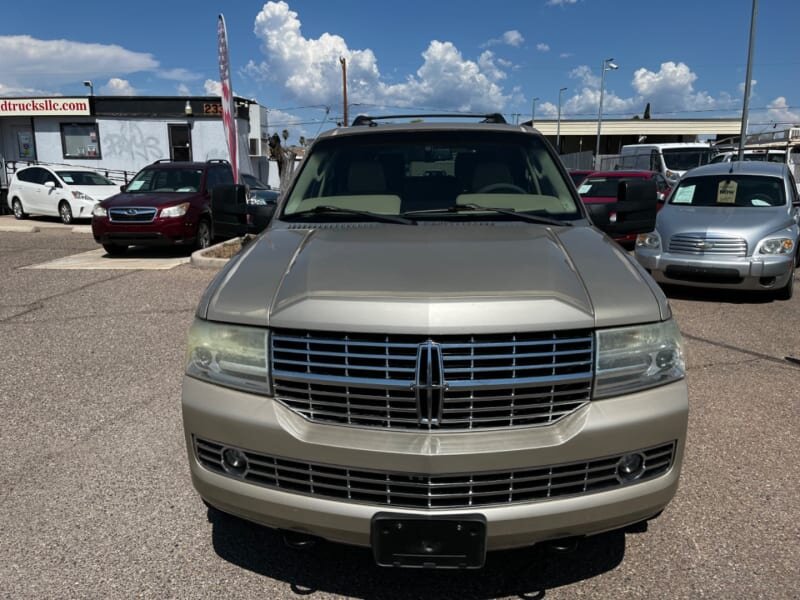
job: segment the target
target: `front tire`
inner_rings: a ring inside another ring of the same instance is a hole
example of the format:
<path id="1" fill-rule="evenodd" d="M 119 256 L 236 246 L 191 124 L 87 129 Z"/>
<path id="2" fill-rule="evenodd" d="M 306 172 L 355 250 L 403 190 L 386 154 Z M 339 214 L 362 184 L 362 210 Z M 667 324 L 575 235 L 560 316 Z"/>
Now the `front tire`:
<path id="1" fill-rule="evenodd" d="M 127 246 L 125 246 L 114 244 L 103 244 L 103 247 L 109 256 L 119 256 L 125 254 L 127 250 Z"/>
<path id="2" fill-rule="evenodd" d="M 210 223 L 206 220 L 199 220 L 195 244 L 197 249 L 204 249 L 210 247 L 212 240 L 212 235 Z"/>
<path id="3" fill-rule="evenodd" d="M 19 220 L 25 219 L 29 216 L 25 213 L 21 202 L 18 198 L 14 198 L 12 202 L 12 208 L 15 218 Z"/>
<path id="4" fill-rule="evenodd" d="M 71 225 L 74 220 L 72 211 L 70 205 L 67 201 L 62 201 L 59 205 L 59 214 L 61 218 L 63 224 L 67 225 Z"/>

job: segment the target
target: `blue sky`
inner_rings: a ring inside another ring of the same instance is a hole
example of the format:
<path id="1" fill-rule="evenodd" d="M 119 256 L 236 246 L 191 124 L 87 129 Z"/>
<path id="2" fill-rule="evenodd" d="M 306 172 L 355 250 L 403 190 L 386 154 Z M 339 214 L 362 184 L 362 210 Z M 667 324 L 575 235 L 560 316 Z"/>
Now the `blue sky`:
<path id="1" fill-rule="evenodd" d="M 235 94 L 252 98 L 270 109 L 270 122 L 276 129 L 289 128 L 293 135 L 312 136 L 342 114 L 339 56 L 347 57 L 350 112 L 395 113 L 419 110 L 501 112 L 509 119 L 530 119 L 532 97 L 537 97 L 537 120 L 555 116 L 559 88 L 564 87 L 562 118 L 593 118 L 597 110 L 602 59 L 613 57 L 620 69 L 606 74 L 605 115 L 640 115 L 648 101 L 654 118 L 737 116 L 741 108 L 751 7 L 751 0 L 660 1 L 618 0 L 435 1 L 367 2 L 360 0 L 267 2 L 143 1 L 124 4 L 88 1 L 73 3 L 41 1 L 15 4 L 0 20 L 0 96 L 84 95 L 83 79 L 93 80 L 96 94 L 179 95 L 215 93 L 218 88 L 216 53 L 216 15 L 223 11 L 227 22 Z M 800 0 L 760 0 L 753 79 L 751 131 L 800 120 L 800 58 L 794 33 L 800 24 Z"/>

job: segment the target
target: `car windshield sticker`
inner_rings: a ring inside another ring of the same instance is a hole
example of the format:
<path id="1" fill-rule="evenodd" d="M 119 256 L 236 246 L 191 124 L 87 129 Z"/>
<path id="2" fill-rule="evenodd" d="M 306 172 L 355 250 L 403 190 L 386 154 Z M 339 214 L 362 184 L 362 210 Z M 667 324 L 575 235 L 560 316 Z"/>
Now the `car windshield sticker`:
<path id="1" fill-rule="evenodd" d="M 720 181 L 717 192 L 717 204 L 735 204 L 736 193 L 738 185 L 736 181 Z"/>
<path id="2" fill-rule="evenodd" d="M 64 182 L 69 183 L 73 183 L 73 179 L 71 175 L 61 175 L 61 178 Z"/>
<path id="3" fill-rule="evenodd" d="M 679 187 L 675 194 L 673 199 L 673 203 L 680 203 L 691 204 L 694 194 L 696 185 L 688 185 Z"/>
<path id="4" fill-rule="evenodd" d="M 129 184 L 127 188 L 127 191 L 135 191 L 141 188 L 144 182 L 141 180 L 137 180 L 139 181 L 134 181 Z"/>
<path id="5" fill-rule="evenodd" d="M 580 195 L 586 194 L 591 189 L 592 185 L 593 184 L 583 184 L 579 187 L 578 191 Z"/>

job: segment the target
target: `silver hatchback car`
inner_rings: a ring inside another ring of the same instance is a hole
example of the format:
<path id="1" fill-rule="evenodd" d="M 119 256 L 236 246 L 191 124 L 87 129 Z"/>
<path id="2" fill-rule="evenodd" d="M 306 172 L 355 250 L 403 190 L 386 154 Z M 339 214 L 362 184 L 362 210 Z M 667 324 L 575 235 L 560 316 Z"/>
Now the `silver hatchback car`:
<path id="1" fill-rule="evenodd" d="M 684 176 L 659 214 L 655 232 L 639 235 L 636 244 L 636 258 L 659 282 L 693 286 L 769 291 L 781 300 L 792 297 L 795 268 L 800 264 L 800 227 L 800 199 L 792 172 L 783 164 L 744 161 L 708 165 L 694 169 Z"/>

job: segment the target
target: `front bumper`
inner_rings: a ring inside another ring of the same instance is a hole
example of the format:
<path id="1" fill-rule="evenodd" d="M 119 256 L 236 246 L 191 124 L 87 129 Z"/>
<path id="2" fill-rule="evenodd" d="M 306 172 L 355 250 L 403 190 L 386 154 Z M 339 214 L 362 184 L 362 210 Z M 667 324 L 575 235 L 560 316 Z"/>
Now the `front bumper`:
<path id="1" fill-rule="evenodd" d="M 203 498 L 218 509 L 270 527 L 299 531 L 342 543 L 369 546 L 371 520 L 377 513 L 389 511 L 411 516 L 482 514 L 487 520 L 487 550 L 527 546 L 543 540 L 588 535 L 614 529 L 649 518 L 662 510 L 676 493 L 684 449 L 688 412 L 687 388 L 684 381 L 618 398 L 596 401 L 549 427 L 476 431 L 461 433 L 395 432 L 311 423 L 271 399 L 231 390 L 186 377 L 183 386 L 183 418 L 193 484 Z M 675 441 L 674 461 L 670 469 L 658 477 L 608 490 L 534 501 L 459 508 L 413 509 L 322 497 L 260 486 L 209 470 L 199 462 L 194 449 L 195 438 L 210 440 L 251 451 L 310 463 L 411 474 L 430 475 L 507 471 L 582 461 L 625 453 Z"/>
<path id="2" fill-rule="evenodd" d="M 753 257 L 731 258 L 720 256 L 700 256 L 654 251 L 636 248 L 635 256 L 638 262 L 649 271 L 655 280 L 660 283 L 727 289 L 756 290 L 764 290 L 779 289 L 786 285 L 794 271 L 794 255 L 761 255 Z"/>
<path id="3" fill-rule="evenodd" d="M 147 223 L 136 223 L 114 222 L 106 218 L 93 217 L 92 228 L 95 241 L 102 244 L 132 245 L 143 246 L 160 246 L 194 244 L 197 232 L 197 221 L 180 217 L 163 219 L 158 217 L 154 221 Z"/>

